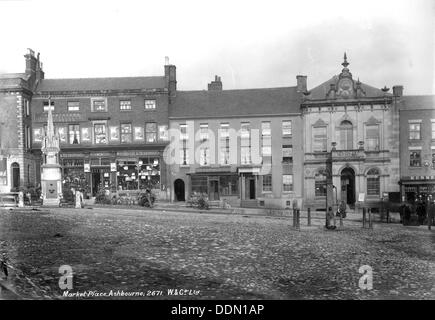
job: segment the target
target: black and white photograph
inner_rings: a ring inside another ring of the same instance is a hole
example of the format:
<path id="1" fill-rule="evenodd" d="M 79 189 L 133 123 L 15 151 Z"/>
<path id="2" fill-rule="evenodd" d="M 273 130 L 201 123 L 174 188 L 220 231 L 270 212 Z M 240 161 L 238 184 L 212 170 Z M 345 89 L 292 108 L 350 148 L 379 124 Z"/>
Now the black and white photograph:
<path id="1" fill-rule="evenodd" d="M 429 0 L 230 1 L 48 0 L 0 0 L 0 289 L 0 300 L 140 300 L 144 303 L 163 303 L 157 319 L 232 317 L 263 319 L 271 310 L 266 301 L 273 300 L 283 304 L 297 300 L 435 300 L 435 1 Z"/>

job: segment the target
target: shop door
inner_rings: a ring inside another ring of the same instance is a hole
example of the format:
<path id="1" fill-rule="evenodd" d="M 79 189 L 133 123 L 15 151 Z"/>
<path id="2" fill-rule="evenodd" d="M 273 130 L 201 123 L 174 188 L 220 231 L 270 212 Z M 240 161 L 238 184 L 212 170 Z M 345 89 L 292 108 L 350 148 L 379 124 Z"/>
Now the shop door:
<path id="1" fill-rule="evenodd" d="M 96 196 L 99 190 L 101 181 L 101 174 L 100 170 L 96 169 L 93 169 L 92 174 L 92 196 Z"/>
<path id="2" fill-rule="evenodd" d="M 219 200 L 219 184 L 218 180 L 210 180 L 209 183 L 209 199 L 210 201 Z"/>

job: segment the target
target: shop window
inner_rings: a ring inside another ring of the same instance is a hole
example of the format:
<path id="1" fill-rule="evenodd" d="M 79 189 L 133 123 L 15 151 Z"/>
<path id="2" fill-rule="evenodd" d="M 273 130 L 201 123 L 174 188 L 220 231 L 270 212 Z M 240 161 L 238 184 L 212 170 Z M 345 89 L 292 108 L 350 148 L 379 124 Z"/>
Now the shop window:
<path id="1" fill-rule="evenodd" d="M 208 193 L 207 182 L 207 176 L 192 175 L 191 177 L 192 193 L 206 194 Z"/>
<path id="2" fill-rule="evenodd" d="M 421 151 L 410 151 L 410 166 L 413 167 L 421 167 Z"/>
<path id="3" fill-rule="evenodd" d="M 272 190 L 272 175 L 270 174 L 268 175 L 263 175 L 262 178 L 262 186 L 263 192 L 271 192 Z"/>
<path id="4" fill-rule="evenodd" d="M 131 123 L 123 123 L 125 124 L 121 124 L 121 143 L 132 143 L 132 127 Z"/>
<path id="5" fill-rule="evenodd" d="M 315 196 L 326 196 L 326 178 L 327 178 L 325 170 L 321 169 L 316 173 L 315 178 Z"/>
<path id="6" fill-rule="evenodd" d="M 367 173 L 367 195 L 374 195 L 378 196 L 380 193 L 380 182 L 379 173 L 378 169 L 372 168 Z"/>
<path id="7" fill-rule="evenodd" d="M 239 177 L 236 175 L 229 175 L 227 176 L 220 176 L 219 179 L 219 189 L 220 195 L 226 196 L 237 195 L 239 194 L 238 185 Z"/>
<path id="8" fill-rule="evenodd" d="M 138 167 L 138 181 L 140 189 L 160 189 L 160 179 L 161 175 L 159 158 L 155 157 L 147 157 L 143 158 L 139 158 Z"/>
<path id="9" fill-rule="evenodd" d="M 145 128 L 146 142 L 148 143 L 152 143 L 156 142 L 157 138 L 157 130 L 156 123 L 152 122 L 150 122 L 145 124 Z"/>
<path id="10" fill-rule="evenodd" d="M 117 172 L 118 190 L 138 190 L 138 170 L 136 161 L 118 161 L 117 168 Z"/>
<path id="11" fill-rule="evenodd" d="M 287 174 L 288 175 L 283 175 L 283 192 L 288 192 L 293 191 L 293 175 L 289 175 Z"/>

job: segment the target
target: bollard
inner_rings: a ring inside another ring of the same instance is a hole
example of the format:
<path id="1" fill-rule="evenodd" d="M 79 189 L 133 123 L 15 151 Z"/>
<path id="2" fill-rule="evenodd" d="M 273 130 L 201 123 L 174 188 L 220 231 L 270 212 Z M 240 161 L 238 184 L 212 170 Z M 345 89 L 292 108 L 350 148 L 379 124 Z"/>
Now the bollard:
<path id="1" fill-rule="evenodd" d="M 363 228 L 367 227 L 366 226 L 366 208 L 363 208 L 363 222 L 362 220 L 363 224 Z"/>
<path id="2" fill-rule="evenodd" d="M 369 221 L 369 228 L 372 229 L 373 227 L 372 221 L 372 217 L 371 208 L 368 209 Z"/>
<path id="3" fill-rule="evenodd" d="M 307 218 L 308 226 L 311 226 L 311 212 L 310 208 L 307 208 Z"/>
<path id="4" fill-rule="evenodd" d="M 297 218 L 296 222 L 297 230 L 300 230 L 300 209 L 296 209 L 296 220 Z"/>

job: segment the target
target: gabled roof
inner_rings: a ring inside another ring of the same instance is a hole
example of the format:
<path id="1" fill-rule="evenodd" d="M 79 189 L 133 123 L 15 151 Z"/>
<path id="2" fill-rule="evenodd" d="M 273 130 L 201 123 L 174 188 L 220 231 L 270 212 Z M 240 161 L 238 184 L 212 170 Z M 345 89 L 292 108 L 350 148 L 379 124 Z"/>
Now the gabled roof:
<path id="1" fill-rule="evenodd" d="M 400 110 L 405 110 L 410 111 L 414 110 L 431 109 L 433 110 L 435 115 L 435 95 L 411 95 L 409 96 L 403 96 L 402 98 L 402 102 L 400 105 Z"/>
<path id="2" fill-rule="evenodd" d="M 155 76 L 153 77 L 122 77 L 100 78 L 84 78 L 62 79 L 45 79 L 41 80 L 36 89 L 36 92 L 86 91 L 111 90 L 129 90 L 152 89 L 158 89 L 165 88 L 165 77 L 161 76 Z"/>
<path id="3" fill-rule="evenodd" d="M 296 87 L 283 87 L 281 88 L 247 89 L 235 90 L 209 91 L 177 91 L 175 99 L 170 111 L 170 117 L 175 118 L 219 117 L 236 116 L 265 115 L 299 113 L 300 111 L 301 95 L 296 91 Z"/>
<path id="4" fill-rule="evenodd" d="M 323 83 L 317 86 L 310 90 L 309 89 L 310 93 L 309 98 L 311 100 L 326 99 L 327 94 L 330 90 L 331 84 L 335 84 L 339 81 L 339 77 L 340 76 L 336 75 L 330 79 Z M 365 97 L 381 97 L 385 96 L 384 92 L 380 89 L 370 86 L 364 83 L 360 82 L 360 86 L 365 93 Z"/>

